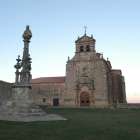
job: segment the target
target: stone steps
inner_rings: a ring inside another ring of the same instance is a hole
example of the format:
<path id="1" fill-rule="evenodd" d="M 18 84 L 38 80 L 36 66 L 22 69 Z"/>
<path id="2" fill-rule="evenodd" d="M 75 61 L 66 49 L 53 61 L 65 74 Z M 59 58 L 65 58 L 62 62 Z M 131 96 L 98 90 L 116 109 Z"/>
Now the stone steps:
<path id="1" fill-rule="evenodd" d="M 42 111 L 42 109 L 17 109 L 15 110 L 19 113 L 41 113 Z"/>
<path id="2" fill-rule="evenodd" d="M 27 117 L 37 116 L 36 117 L 42 116 L 46 116 L 46 113 L 44 112 L 40 113 L 14 113 L 13 116 L 16 116 Z"/>
<path id="3" fill-rule="evenodd" d="M 17 109 L 25 109 L 23 110 L 30 109 L 39 109 L 39 106 L 30 106 L 28 107 L 22 106 L 19 108 L 14 108 Z"/>
<path id="4" fill-rule="evenodd" d="M 2 116 L 10 116 L 21 117 L 19 116 L 24 117 L 39 116 L 46 116 L 46 113 L 42 111 L 43 112 L 30 113 L 24 113 L 10 112 L 4 112 L 3 111 Z"/>

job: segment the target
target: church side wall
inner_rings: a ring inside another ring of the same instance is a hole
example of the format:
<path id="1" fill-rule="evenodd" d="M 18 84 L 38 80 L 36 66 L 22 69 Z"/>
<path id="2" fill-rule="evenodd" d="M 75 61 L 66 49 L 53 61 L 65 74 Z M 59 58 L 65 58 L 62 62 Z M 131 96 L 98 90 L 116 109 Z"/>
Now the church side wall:
<path id="1" fill-rule="evenodd" d="M 111 73 L 112 81 L 112 95 L 113 105 L 115 108 L 117 104 L 118 94 L 118 74 L 116 73 Z"/>
<path id="2" fill-rule="evenodd" d="M 118 75 L 118 99 L 120 103 L 123 103 L 123 89 L 122 76 L 120 75 Z"/>
<path id="3" fill-rule="evenodd" d="M 122 82 L 123 94 L 123 103 L 127 103 L 126 99 L 126 95 L 125 84 L 125 79 L 122 75 Z"/>
<path id="4" fill-rule="evenodd" d="M 108 92 L 108 100 L 109 106 L 110 108 L 113 104 L 112 99 L 112 81 L 110 72 L 107 72 L 107 78 Z"/>
<path id="5" fill-rule="evenodd" d="M 10 99 L 10 98 L 12 94 L 12 83 L 4 82 L 5 81 L 0 81 L 0 104 L 9 99 Z"/>
<path id="6" fill-rule="evenodd" d="M 111 73 L 112 81 L 112 94 L 113 106 L 115 106 L 116 108 L 117 104 L 117 100 L 119 100 L 120 103 L 125 103 L 126 101 L 125 85 L 124 78 L 123 76 L 116 73 Z"/>
<path id="7" fill-rule="evenodd" d="M 41 84 L 34 84 L 30 85 L 32 86 L 32 89 L 30 91 L 30 97 L 36 104 L 41 105 L 46 105 L 50 107 L 54 106 L 53 105 L 53 99 L 57 99 L 55 98 L 59 99 L 59 105 L 60 107 L 64 100 L 65 87 L 65 83 L 43 83 Z M 53 88 L 57 87 L 58 87 L 57 93 L 56 90 Z M 45 99 L 45 102 L 42 100 Z"/>
<path id="8" fill-rule="evenodd" d="M 95 67 L 94 72 L 95 70 L 94 75 L 94 76 L 95 81 L 94 79 L 95 83 L 94 81 L 95 89 L 94 93 L 95 101 L 95 108 L 108 108 L 108 81 L 107 72 L 106 68 L 105 68 L 102 60 L 98 61 L 97 60 Z"/>

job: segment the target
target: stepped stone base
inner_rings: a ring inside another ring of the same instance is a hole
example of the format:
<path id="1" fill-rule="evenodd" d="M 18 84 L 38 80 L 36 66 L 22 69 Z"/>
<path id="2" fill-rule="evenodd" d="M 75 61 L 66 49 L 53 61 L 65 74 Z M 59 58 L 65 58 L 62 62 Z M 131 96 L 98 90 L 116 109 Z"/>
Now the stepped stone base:
<path id="1" fill-rule="evenodd" d="M 39 106 L 35 106 L 37 105 L 30 100 L 31 99 L 16 100 L 10 99 L 10 100 L 3 103 L 1 107 L 0 115 L 3 116 L 14 116 L 18 117 L 16 116 L 21 117 L 36 116 L 44 116 L 47 114 L 41 109 L 39 109 Z"/>
<path id="2" fill-rule="evenodd" d="M 0 120 L 15 121 L 27 122 L 34 121 L 44 121 L 63 120 L 67 120 L 67 119 L 58 115 L 52 114 L 46 114 L 41 108 L 40 110 L 38 105 L 37 107 L 36 104 L 32 101 L 29 98 L 29 88 L 27 87 L 20 87 L 16 88 L 13 88 L 12 90 L 12 94 L 11 99 L 3 103 L 2 104 L 0 107 Z"/>
<path id="3" fill-rule="evenodd" d="M 44 116 L 25 116 L 27 117 L 23 116 L 25 117 L 19 116 L 21 117 L 17 116 L 0 116 L 0 120 L 11 121 L 26 122 L 41 121 L 54 121 L 67 120 L 67 119 L 59 115 L 53 114 L 47 114 Z"/>
<path id="4" fill-rule="evenodd" d="M 67 120 L 67 119 L 61 116 L 54 114 L 47 114 L 41 109 L 39 109 L 39 106 L 35 106 L 34 108 L 28 108 L 30 107 L 24 108 L 23 109 L 23 105 L 21 108 L 13 108 L 12 106 L 7 108 L 4 105 L 4 104 L 0 106 L 0 120 L 13 121 L 25 122 L 40 121 L 52 121 Z"/>

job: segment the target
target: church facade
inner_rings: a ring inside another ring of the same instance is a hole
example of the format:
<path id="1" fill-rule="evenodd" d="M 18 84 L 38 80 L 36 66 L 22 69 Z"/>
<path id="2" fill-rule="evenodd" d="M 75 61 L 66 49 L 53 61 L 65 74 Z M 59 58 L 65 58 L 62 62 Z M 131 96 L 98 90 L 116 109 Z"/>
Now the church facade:
<path id="1" fill-rule="evenodd" d="M 117 100 L 121 103 L 126 103 L 125 83 L 124 78 L 122 75 L 121 70 L 112 69 L 110 61 L 104 59 L 102 54 L 96 53 L 95 48 L 95 44 L 96 40 L 92 36 L 90 37 L 85 34 L 80 38 L 75 41 L 76 45 L 76 49 L 74 57 L 72 59 L 68 59 L 66 66 L 66 77 L 45 77 L 29 80 L 32 87 L 30 91 L 30 98 L 36 103 L 42 105 L 46 105 L 52 107 L 52 106 L 67 107 L 83 107 L 100 108 L 117 107 Z"/>

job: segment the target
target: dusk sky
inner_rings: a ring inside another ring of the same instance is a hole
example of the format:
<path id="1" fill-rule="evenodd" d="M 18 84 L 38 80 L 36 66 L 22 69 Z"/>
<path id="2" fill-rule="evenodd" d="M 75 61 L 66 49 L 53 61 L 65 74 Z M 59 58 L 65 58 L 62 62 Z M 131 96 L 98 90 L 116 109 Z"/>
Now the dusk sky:
<path id="1" fill-rule="evenodd" d="M 78 37 L 82 37 L 84 34 L 84 26 L 87 26 L 87 36 L 93 35 L 93 38 L 96 39 L 96 52 L 103 53 L 104 59 L 109 58 L 113 69 L 121 69 L 122 73 L 125 78 L 127 103 L 140 103 L 140 33 L 140 0 L 0 0 L 0 42 L 0 80 L 8 82 L 15 82 L 15 73 L 16 69 L 14 67 L 18 55 L 20 55 L 22 59 L 24 45 L 22 35 L 26 28 L 26 25 L 29 25 L 33 36 L 29 45 L 29 52 L 32 59 L 32 71 L 31 69 L 32 78 L 59 76 L 65 76 L 67 56 L 71 58 L 75 55 L 75 41 Z"/>

